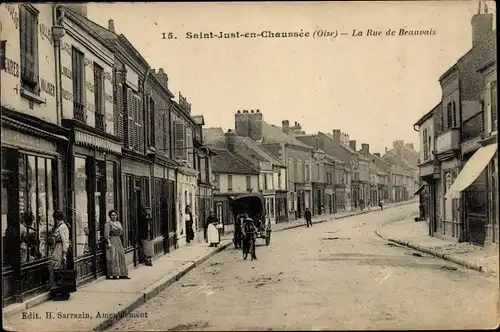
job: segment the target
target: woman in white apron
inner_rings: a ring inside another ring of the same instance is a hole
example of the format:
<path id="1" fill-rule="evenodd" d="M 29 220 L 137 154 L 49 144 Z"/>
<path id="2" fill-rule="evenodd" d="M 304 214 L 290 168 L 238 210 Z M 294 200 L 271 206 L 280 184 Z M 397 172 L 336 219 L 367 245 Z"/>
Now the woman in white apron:
<path id="1" fill-rule="evenodd" d="M 220 234 L 215 223 L 213 222 L 208 225 L 207 232 L 208 242 L 210 245 L 210 247 L 216 247 L 220 242 Z"/>

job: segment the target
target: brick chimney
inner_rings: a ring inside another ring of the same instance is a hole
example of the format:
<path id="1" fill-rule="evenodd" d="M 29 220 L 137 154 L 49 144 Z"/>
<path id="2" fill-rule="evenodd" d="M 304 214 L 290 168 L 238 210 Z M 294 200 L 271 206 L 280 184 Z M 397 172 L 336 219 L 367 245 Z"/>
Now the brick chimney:
<path id="1" fill-rule="evenodd" d="M 235 150 L 235 146 L 236 136 L 234 132 L 233 132 L 230 128 L 226 134 L 225 132 L 225 140 L 227 149 L 231 152 L 234 152 Z"/>
<path id="2" fill-rule="evenodd" d="M 165 73 L 163 68 L 159 68 L 158 73 L 156 73 L 156 76 L 162 85 L 167 89 L 168 89 L 168 83 L 169 79 L 167 74 Z M 154 71 L 153 72 L 154 74 Z"/>
<path id="3" fill-rule="evenodd" d="M 282 131 L 287 134 L 288 134 L 290 129 L 289 124 L 289 120 L 282 120 Z"/>
<path id="4" fill-rule="evenodd" d="M 350 140 L 349 142 L 349 146 L 352 150 L 356 150 L 356 140 Z"/>
<path id="5" fill-rule="evenodd" d="M 260 111 L 259 109 L 254 110 L 256 111 L 252 110 L 249 116 L 249 132 L 250 130 L 249 136 L 251 139 L 257 142 L 261 141 L 263 137 L 263 115 Z"/>
<path id="6" fill-rule="evenodd" d="M 333 129 L 332 133 L 333 139 L 336 142 L 340 142 L 341 140 L 341 130 L 339 129 Z"/>
<path id="7" fill-rule="evenodd" d="M 112 31 L 110 32 L 115 32 L 114 20 L 113 19 L 109 19 L 108 24 L 108 30 Z"/>
<path id="8" fill-rule="evenodd" d="M 248 110 L 238 110 L 236 114 L 235 115 L 235 133 L 237 136 L 250 137 L 250 122 Z"/>
<path id="9" fill-rule="evenodd" d="M 488 12 L 488 7 L 486 1 L 480 1 L 478 5 L 478 10 L 477 14 L 473 15 L 471 20 L 472 30 L 472 46 L 474 47 L 480 44 L 486 40 L 493 36 L 493 15 Z"/>
<path id="10" fill-rule="evenodd" d="M 369 154 L 369 144 L 363 143 L 361 145 L 361 150 L 363 153 L 364 154 Z"/>

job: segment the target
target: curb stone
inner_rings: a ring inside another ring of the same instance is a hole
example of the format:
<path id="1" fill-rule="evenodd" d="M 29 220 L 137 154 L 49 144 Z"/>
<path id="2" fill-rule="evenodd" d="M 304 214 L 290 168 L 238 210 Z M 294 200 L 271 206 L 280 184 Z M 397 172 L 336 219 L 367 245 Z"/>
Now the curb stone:
<path id="1" fill-rule="evenodd" d="M 92 330 L 100 332 L 107 329 L 115 324 L 128 314 L 149 300 L 153 298 L 170 285 L 179 280 L 190 271 L 216 254 L 224 250 L 233 243 L 229 242 L 216 248 L 216 249 L 194 261 L 187 263 L 172 273 L 144 289 L 138 299 L 119 311 L 112 317 L 108 318 Z"/>
<path id="2" fill-rule="evenodd" d="M 493 274 L 497 274 L 493 271 L 485 268 L 477 264 L 471 263 L 466 261 L 438 251 L 433 249 L 428 248 L 406 241 L 391 238 L 387 237 L 381 233 L 379 229 L 375 229 L 375 234 L 381 238 L 390 242 L 405 246 L 431 255 L 457 264 L 464 267 L 480 272 L 488 273 Z"/>

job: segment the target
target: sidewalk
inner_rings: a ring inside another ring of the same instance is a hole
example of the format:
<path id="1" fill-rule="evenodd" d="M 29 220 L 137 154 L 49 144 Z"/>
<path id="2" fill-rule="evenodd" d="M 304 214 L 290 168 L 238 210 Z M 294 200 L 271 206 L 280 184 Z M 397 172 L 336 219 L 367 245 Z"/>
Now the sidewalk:
<path id="1" fill-rule="evenodd" d="M 188 246 L 183 246 L 153 261 L 154 267 L 141 266 L 129 270 L 130 280 L 98 280 L 79 288 L 77 292 L 73 293 L 68 301 L 47 301 L 33 307 L 26 303 L 22 309 L 12 309 L 8 307 L 4 311 L 4 329 L 14 331 L 102 331 L 138 307 L 170 285 L 196 266 L 215 254 L 223 250 L 231 244 L 230 237 L 224 236 L 218 248 L 211 248 L 205 243 L 195 243 Z M 80 317 L 86 314 L 90 317 Z M 60 315 L 71 314 L 65 317 Z M 48 315 L 52 315 L 52 319 Z"/>
<path id="2" fill-rule="evenodd" d="M 383 226 L 376 230 L 377 235 L 389 241 L 402 245 L 445 259 L 474 270 L 490 273 L 498 275 L 499 269 L 499 257 L 498 246 L 493 246 L 485 248 L 468 243 L 458 243 L 454 241 L 441 239 L 436 237 L 432 237 L 428 235 L 428 224 L 425 222 L 415 222 L 414 219 L 407 219 Z"/>
<path id="3" fill-rule="evenodd" d="M 17 304 L 4 308 L 4 330 L 16 331 L 102 331 L 111 326 L 116 322 L 176 281 L 192 269 L 217 253 L 232 245 L 232 234 L 227 234 L 222 237 L 221 244 L 216 248 L 212 248 L 203 242 L 186 245 L 154 260 L 154 267 L 139 266 L 129 270 L 130 280 L 107 280 L 103 278 L 81 287 L 71 297 L 68 301 L 47 301 L 47 295 L 42 299 L 31 299 L 21 304 Z M 314 216 L 312 223 L 319 223 L 371 212 L 379 209 L 374 207 L 363 211 L 353 211 L 329 215 Z M 273 225 L 273 232 L 305 226 L 304 218 L 292 221 Z M 415 200 L 387 205 L 384 209 L 396 206 L 415 203 Z"/>

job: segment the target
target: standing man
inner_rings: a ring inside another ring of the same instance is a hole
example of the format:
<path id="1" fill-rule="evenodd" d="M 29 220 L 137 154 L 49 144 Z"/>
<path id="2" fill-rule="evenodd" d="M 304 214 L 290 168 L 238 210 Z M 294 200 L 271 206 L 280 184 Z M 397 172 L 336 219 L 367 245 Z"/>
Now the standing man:
<path id="1" fill-rule="evenodd" d="M 383 200 L 380 200 L 379 202 L 379 206 L 382 212 L 383 210 Z"/>
<path id="2" fill-rule="evenodd" d="M 144 262 L 146 266 L 153 266 L 152 261 L 152 251 L 151 244 L 149 238 L 151 231 L 152 212 L 151 208 L 146 207 L 141 209 L 142 211 L 139 222 L 139 230 L 140 252 L 140 259 Z"/>
<path id="3" fill-rule="evenodd" d="M 306 208 L 304 215 L 306 220 L 306 223 L 307 227 L 312 227 L 312 216 L 311 212 L 309 208 Z"/>

